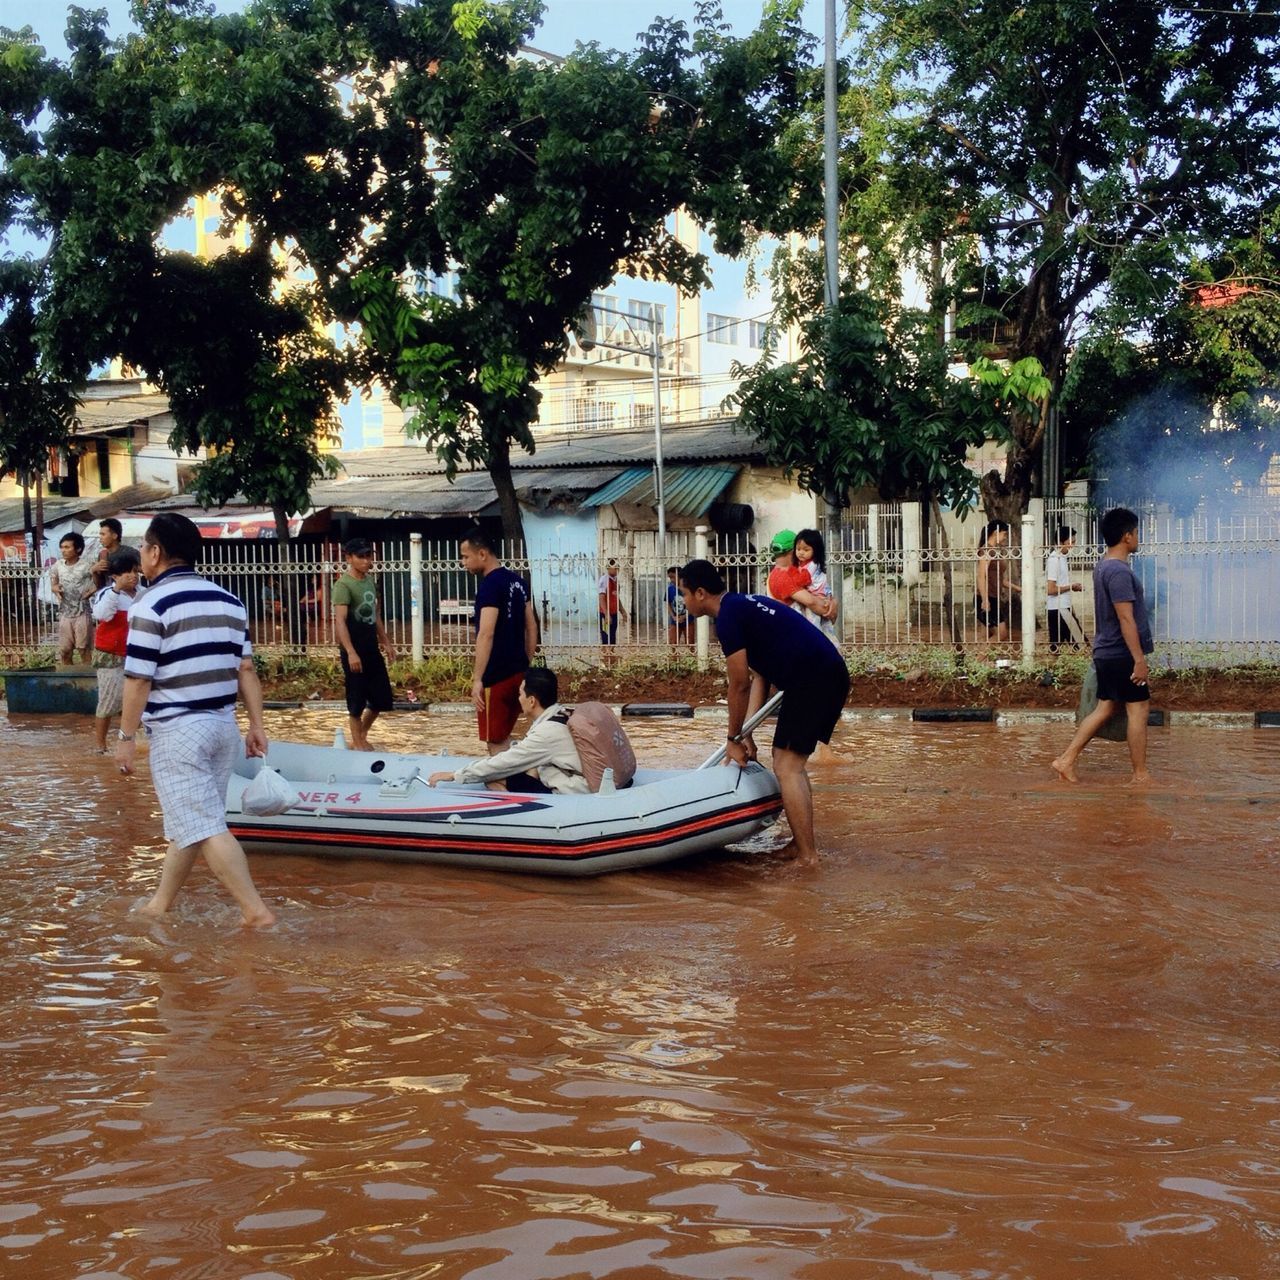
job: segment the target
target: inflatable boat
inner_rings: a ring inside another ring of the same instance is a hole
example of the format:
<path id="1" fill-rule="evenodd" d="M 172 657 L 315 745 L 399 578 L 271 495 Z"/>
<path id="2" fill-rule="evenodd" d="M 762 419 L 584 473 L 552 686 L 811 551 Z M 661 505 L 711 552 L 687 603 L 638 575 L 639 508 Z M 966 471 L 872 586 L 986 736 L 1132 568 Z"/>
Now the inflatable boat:
<path id="1" fill-rule="evenodd" d="M 241 794 L 265 763 L 259 759 L 240 760 L 227 790 L 228 826 L 248 851 L 451 864 L 511 871 L 580 876 L 648 866 L 742 841 L 762 829 L 782 811 L 776 777 L 757 763 L 670 771 L 641 769 L 626 789 L 590 795 L 529 795 L 448 783 L 432 788 L 426 782 L 433 772 L 458 770 L 468 757 L 365 752 L 273 741 L 266 761 L 297 793 L 297 801 L 277 816 L 253 816 L 243 810 Z"/>

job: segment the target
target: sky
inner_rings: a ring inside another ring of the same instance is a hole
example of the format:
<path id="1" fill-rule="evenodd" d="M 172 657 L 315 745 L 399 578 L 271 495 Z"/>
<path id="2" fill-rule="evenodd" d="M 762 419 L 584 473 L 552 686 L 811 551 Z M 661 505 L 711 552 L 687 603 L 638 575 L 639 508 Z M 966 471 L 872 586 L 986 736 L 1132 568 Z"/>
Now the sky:
<path id="1" fill-rule="evenodd" d="M 544 23 L 532 42 L 534 46 L 550 53 L 569 53 L 576 41 L 596 41 L 605 46 L 627 50 L 635 47 L 635 36 L 659 16 L 680 18 L 693 24 L 694 0 L 546 0 Z M 0 25 L 16 30 L 29 25 L 40 37 L 43 44 L 55 56 L 66 53 L 62 37 L 68 5 L 61 0 L 0 0 Z M 736 35 L 744 35 L 757 25 L 765 0 L 721 0 L 724 16 Z M 81 8 L 107 8 L 112 34 L 121 34 L 129 29 L 127 0 L 81 0 Z M 805 24 L 815 35 L 822 36 L 823 8 L 821 0 L 805 0 Z M 214 0 L 218 9 L 231 12 L 240 7 L 234 0 Z"/>

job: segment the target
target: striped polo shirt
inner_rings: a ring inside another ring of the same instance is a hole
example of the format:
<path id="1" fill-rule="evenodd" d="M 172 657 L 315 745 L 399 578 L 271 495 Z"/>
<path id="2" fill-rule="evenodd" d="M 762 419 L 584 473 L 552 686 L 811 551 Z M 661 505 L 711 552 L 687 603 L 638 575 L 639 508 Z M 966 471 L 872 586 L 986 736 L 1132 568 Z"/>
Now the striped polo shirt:
<path id="1" fill-rule="evenodd" d="M 245 607 L 237 597 L 184 565 L 163 572 L 152 582 L 143 598 L 130 609 L 124 675 L 152 681 L 142 721 L 149 724 L 165 723 L 185 715 L 233 715 L 238 692 L 238 672 L 243 659 L 252 655 Z"/>

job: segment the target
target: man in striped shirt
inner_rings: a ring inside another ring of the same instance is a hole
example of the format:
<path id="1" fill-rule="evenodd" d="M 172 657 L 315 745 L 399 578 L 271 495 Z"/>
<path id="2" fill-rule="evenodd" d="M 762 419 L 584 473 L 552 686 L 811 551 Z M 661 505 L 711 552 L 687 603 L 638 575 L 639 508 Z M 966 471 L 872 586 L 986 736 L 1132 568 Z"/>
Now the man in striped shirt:
<path id="1" fill-rule="evenodd" d="M 202 538 L 192 520 L 168 511 L 153 518 L 144 537 L 140 563 L 149 583 L 146 596 L 130 610 L 123 705 L 115 759 L 124 775 L 133 773 L 138 727 L 145 725 L 151 738 L 151 776 L 162 808 L 168 845 L 159 887 L 142 911 L 157 916 L 169 910 L 199 854 L 240 905 L 244 924 L 253 927 L 273 925 L 275 918 L 254 886 L 243 849 L 227 828 L 224 799 L 236 755 L 266 756 L 261 687 L 253 666 L 245 606 L 238 598 L 195 572 Z M 237 692 L 248 710 L 250 729 L 242 745 L 235 719 Z"/>

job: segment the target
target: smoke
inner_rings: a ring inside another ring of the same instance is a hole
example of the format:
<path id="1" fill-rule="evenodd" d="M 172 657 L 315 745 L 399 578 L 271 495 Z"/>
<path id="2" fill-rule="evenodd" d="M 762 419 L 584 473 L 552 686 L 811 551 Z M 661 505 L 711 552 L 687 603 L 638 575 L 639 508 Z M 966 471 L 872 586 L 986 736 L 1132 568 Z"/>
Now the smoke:
<path id="1" fill-rule="evenodd" d="M 1109 505 L 1138 503 L 1165 506 L 1181 517 L 1206 511 L 1214 513 L 1258 501 L 1258 489 L 1280 443 L 1275 406 L 1261 394 L 1230 406 L 1229 416 L 1221 415 L 1177 380 L 1173 379 L 1131 402 L 1113 422 L 1098 433 L 1093 447 L 1093 466 L 1099 503 Z"/>
<path id="2" fill-rule="evenodd" d="M 1280 639 L 1280 493 L 1266 491 L 1265 474 L 1274 463 L 1277 446 L 1277 406 L 1262 395 L 1242 401 L 1219 414 L 1173 379 L 1133 401 L 1096 439 L 1094 448 L 1095 496 L 1100 509 L 1123 504 L 1142 515 L 1142 545 L 1133 563 L 1152 610 L 1157 650 L 1194 661 L 1197 644 L 1246 656 L 1274 655 Z"/>

